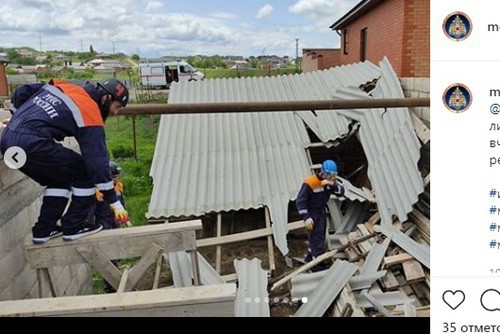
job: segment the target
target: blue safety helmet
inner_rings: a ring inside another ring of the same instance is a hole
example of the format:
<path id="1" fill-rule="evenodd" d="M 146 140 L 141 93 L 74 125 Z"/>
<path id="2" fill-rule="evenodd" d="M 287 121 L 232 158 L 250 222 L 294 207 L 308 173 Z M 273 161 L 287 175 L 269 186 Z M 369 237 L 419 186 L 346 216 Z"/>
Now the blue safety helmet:
<path id="1" fill-rule="evenodd" d="M 336 163 L 332 160 L 327 160 L 322 163 L 321 173 L 326 177 L 329 177 L 337 175 L 337 167 Z"/>

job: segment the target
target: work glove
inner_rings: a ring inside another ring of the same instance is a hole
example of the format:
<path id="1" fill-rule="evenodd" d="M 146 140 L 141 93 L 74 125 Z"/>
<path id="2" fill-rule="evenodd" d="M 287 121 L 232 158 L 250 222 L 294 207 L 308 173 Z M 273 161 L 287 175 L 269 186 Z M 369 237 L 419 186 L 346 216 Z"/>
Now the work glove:
<path id="1" fill-rule="evenodd" d="M 332 181 L 325 179 L 321 181 L 321 185 L 324 186 L 333 186 L 335 183 L 335 181 Z"/>
<path id="2" fill-rule="evenodd" d="M 312 218 L 308 218 L 304 223 L 305 223 L 305 227 L 307 232 L 311 232 L 313 230 L 314 226 L 314 220 Z"/>
<path id="3" fill-rule="evenodd" d="M 129 217 L 127 212 L 119 201 L 116 202 L 111 204 L 110 205 L 110 206 L 114 213 L 115 221 L 119 222 L 121 224 L 127 224 L 128 221 L 129 223 Z"/>
<path id="4" fill-rule="evenodd" d="M 10 118 L 6 118 L 8 119 L 3 119 L 1 123 L 1 125 L 6 126 L 9 124 Z"/>

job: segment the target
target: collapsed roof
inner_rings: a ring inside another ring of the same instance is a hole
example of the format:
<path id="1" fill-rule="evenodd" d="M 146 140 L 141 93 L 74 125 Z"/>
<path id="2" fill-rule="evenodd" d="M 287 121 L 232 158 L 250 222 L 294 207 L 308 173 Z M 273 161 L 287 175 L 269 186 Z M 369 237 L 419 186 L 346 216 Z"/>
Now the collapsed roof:
<path id="1" fill-rule="evenodd" d="M 305 124 L 325 143 L 344 138 L 349 132 L 351 123 L 359 123 L 359 138 L 368 161 L 368 173 L 381 217 L 382 225 L 390 227 L 394 215 L 404 222 L 424 189 L 421 175 L 417 166 L 420 156 L 420 144 L 414 131 L 407 108 L 377 109 L 285 112 L 216 114 L 162 115 L 155 153 L 151 170 L 154 186 L 147 216 L 153 218 L 200 216 L 213 212 L 269 207 L 275 243 L 283 254 L 288 254 L 287 239 L 288 202 L 295 199 L 300 185 L 311 171 L 305 147 L 311 143 Z M 379 67 L 369 62 L 338 67 L 323 71 L 287 76 L 207 80 L 199 82 L 185 82 L 172 85 L 169 98 L 169 104 L 186 103 L 264 102 L 374 98 L 404 98 L 401 86 L 388 60 L 384 58 Z M 378 79 L 375 89 L 369 95 L 357 87 Z"/>

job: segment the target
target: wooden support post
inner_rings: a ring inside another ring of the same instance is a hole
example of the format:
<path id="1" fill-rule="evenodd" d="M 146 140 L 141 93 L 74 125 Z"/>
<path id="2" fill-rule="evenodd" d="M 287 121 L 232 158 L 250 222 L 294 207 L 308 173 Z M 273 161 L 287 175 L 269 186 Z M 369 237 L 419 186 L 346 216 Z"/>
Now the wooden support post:
<path id="1" fill-rule="evenodd" d="M 276 269 L 275 259 L 274 252 L 274 247 L 273 238 L 271 235 L 267 237 L 268 245 L 269 260 L 269 264 L 271 275 L 272 276 Z M 271 228 L 271 224 L 269 208 L 265 206 L 265 214 L 266 228 Z"/>
<path id="2" fill-rule="evenodd" d="M 218 274 L 222 273 L 221 272 L 221 245 L 217 245 L 219 246 L 216 246 L 216 268 L 215 268 Z M 221 213 L 218 213 L 217 218 L 217 238 L 221 237 L 221 228 L 222 220 Z"/>
<path id="3" fill-rule="evenodd" d="M 153 242 L 148 250 L 131 271 L 126 287 L 126 291 L 132 291 L 151 265 L 157 260 L 158 255 L 162 253 L 165 250 Z"/>
<path id="4" fill-rule="evenodd" d="M 39 291 L 39 296 L 40 298 L 44 298 L 44 291 L 45 287 L 43 282 L 46 281 L 48 286 L 50 290 L 50 293 L 52 297 L 56 297 L 57 296 L 54 285 L 51 278 L 48 268 L 41 268 L 37 269 L 37 275 Z"/>
<path id="5" fill-rule="evenodd" d="M 198 253 L 195 249 L 195 251 L 190 251 L 191 260 L 193 273 L 194 281 L 194 285 L 197 286 L 201 285 L 200 271 L 198 257 Z"/>
<path id="6" fill-rule="evenodd" d="M 123 273 L 120 281 L 119 286 L 116 292 L 118 293 L 122 293 L 125 292 L 126 285 L 128 280 L 129 272 L 130 272 L 128 268 L 126 268 Z"/>
<path id="7" fill-rule="evenodd" d="M 165 253 L 160 253 L 158 256 L 156 264 L 155 275 L 152 289 L 154 290 L 158 288 L 160 279 L 162 265 L 163 259 L 163 254 Z"/>
<path id="8" fill-rule="evenodd" d="M 80 246 L 82 247 L 77 247 L 77 251 L 88 263 L 92 265 L 111 286 L 116 290 L 118 290 L 119 284 L 122 274 L 120 271 L 102 251 L 96 246 L 84 247 L 86 246 Z"/>

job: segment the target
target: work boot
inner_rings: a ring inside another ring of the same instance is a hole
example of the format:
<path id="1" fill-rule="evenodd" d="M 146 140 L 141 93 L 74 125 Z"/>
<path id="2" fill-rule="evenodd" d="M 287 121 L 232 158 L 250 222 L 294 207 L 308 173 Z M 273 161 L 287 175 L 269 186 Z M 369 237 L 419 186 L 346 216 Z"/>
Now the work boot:
<path id="1" fill-rule="evenodd" d="M 73 241 L 86 236 L 97 233 L 103 229 L 103 226 L 99 224 L 92 224 L 75 231 L 64 231 L 63 238 L 64 241 Z"/>

